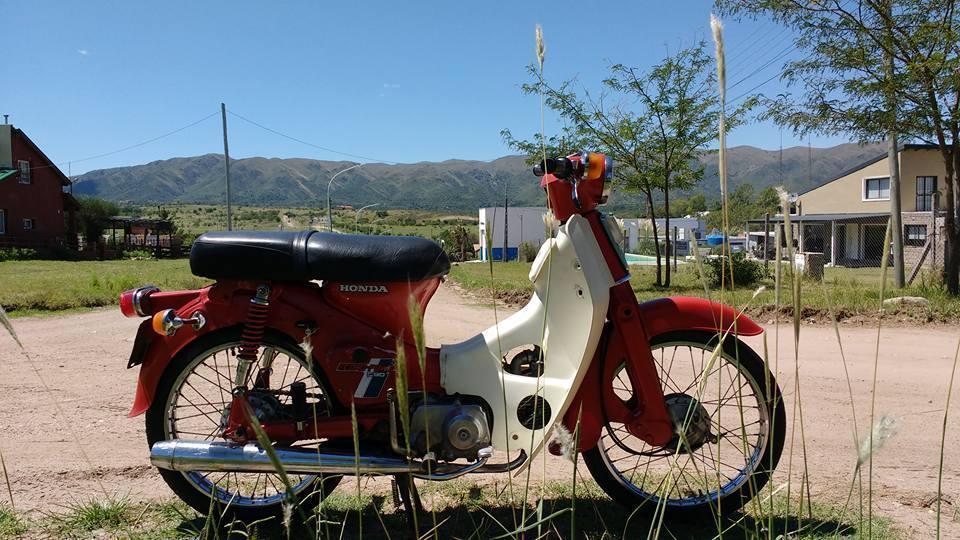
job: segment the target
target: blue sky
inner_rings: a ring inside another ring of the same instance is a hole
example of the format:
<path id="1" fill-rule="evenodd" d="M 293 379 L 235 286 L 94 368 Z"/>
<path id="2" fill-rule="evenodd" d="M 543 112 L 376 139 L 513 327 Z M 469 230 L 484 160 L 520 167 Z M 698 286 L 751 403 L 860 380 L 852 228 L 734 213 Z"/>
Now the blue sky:
<path id="1" fill-rule="evenodd" d="M 457 158 L 489 160 L 510 153 L 498 134 L 503 127 L 527 137 L 540 125 L 537 99 L 522 95 L 518 85 L 526 80 L 525 66 L 534 60 L 534 26 L 543 25 L 547 49 L 546 74 L 553 82 L 575 77 L 587 88 L 596 88 L 611 62 L 649 67 L 671 51 L 709 37 L 709 0 L 639 1 L 606 4 L 574 2 L 312 2 L 184 1 L 144 2 L 87 0 L 83 2 L 0 0 L 8 33 L 4 46 L 5 83 L 0 86 L 0 114 L 11 114 L 11 122 L 26 131 L 55 162 L 69 162 L 71 173 L 223 150 L 218 114 L 171 136 L 123 152 L 85 160 L 157 137 L 218 112 L 221 100 L 232 111 L 275 130 L 326 148 L 388 161 L 409 162 Z M 769 62 L 783 52 L 791 59 L 790 35 L 768 21 L 738 23 L 727 20 L 728 73 L 734 97 L 778 74 L 783 59 Z M 278 136 L 229 116 L 231 157 L 255 156 L 351 159 Z M 779 146 L 780 132 L 774 125 L 756 124 L 737 129 L 729 138 L 730 145 L 746 144 L 772 149 Z M 838 138 L 813 138 L 814 147 L 844 142 Z M 759 89 L 774 94 L 781 88 L 776 78 Z M 784 132 L 784 146 L 807 144 Z M 547 131 L 557 125 L 548 116 Z"/>

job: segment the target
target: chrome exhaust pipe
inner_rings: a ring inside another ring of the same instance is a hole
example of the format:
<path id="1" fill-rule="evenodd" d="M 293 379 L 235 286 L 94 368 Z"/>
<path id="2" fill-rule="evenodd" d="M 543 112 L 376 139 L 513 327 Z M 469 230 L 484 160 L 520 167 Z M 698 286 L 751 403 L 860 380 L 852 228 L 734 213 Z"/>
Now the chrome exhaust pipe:
<path id="1" fill-rule="evenodd" d="M 267 453 L 260 446 L 251 443 L 244 446 L 232 446 L 225 442 L 194 441 L 177 439 L 157 442 L 151 447 L 151 463 L 158 468 L 177 471 L 268 473 L 277 472 Z M 307 449 L 274 448 L 275 452 L 285 472 L 292 474 L 357 474 L 359 461 L 359 474 L 422 474 L 428 472 L 421 462 L 410 462 L 398 457 L 361 456 L 357 458 L 351 454 L 336 454 Z"/>

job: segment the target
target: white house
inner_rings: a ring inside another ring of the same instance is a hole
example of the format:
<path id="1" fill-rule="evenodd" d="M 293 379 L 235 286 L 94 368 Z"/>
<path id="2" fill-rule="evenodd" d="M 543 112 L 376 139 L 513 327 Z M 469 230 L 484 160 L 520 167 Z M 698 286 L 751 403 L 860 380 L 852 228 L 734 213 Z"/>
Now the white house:
<path id="1" fill-rule="evenodd" d="M 505 212 L 504 207 L 488 207 L 479 209 L 480 260 L 487 260 L 488 249 L 487 242 L 487 232 L 490 231 L 490 249 L 493 260 L 503 260 L 503 249 L 506 242 L 508 260 L 517 260 L 519 244 L 527 242 L 537 250 L 546 239 L 546 226 L 544 222 L 546 207 L 511 207 Z M 507 233 L 506 240 L 504 236 L 505 228 Z"/>
<path id="2" fill-rule="evenodd" d="M 672 229 L 677 228 L 678 252 L 682 253 L 692 237 L 695 240 L 701 238 L 706 234 L 704 221 L 697 217 L 670 218 L 670 231 L 665 230 L 666 221 L 663 217 L 656 219 L 658 239 L 662 242 L 669 236 L 673 241 Z M 649 218 L 622 219 L 627 252 L 635 252 L 643 240 L 652 241 L 653 233 Z"/>

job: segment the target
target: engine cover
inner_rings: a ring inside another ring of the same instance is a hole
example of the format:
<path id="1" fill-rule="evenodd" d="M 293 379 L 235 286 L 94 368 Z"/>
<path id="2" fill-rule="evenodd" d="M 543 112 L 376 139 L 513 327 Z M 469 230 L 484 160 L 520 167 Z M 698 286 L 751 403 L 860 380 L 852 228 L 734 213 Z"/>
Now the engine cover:
<path id="1" fill-rule="evenodd" d="M 411 449 L 418 455 L 422 456 L 432 451 L 442 460 L 451 461 L 460 458 L 476 461 L 478 450 L 490 445 L 490 431 L 485 410 L 478 404 L 462 404 L 458 399 L 448 400 L 431 398 L 428 402 L 415 405 L 411 414 L 410 439 Z"/>

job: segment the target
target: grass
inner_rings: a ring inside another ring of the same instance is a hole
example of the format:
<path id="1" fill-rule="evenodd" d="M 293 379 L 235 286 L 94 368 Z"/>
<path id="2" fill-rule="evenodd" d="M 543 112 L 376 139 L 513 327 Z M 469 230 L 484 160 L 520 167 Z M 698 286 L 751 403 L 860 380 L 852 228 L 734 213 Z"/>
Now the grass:
<path id="1" fill-rule="evenodd" d="M 374 207 L 358 213 L 356 209 L 333 209 L 334 227 L 341 232 L 354 232 L 355 227 L 360 233 L 398 235 L 414 235 L 434 238 L 444 230 L 460 223 L 474 231 L 478 221 L 477 215 L 460 215 L 447 213 L 405 209 L 386 209 Z M 278 230 L 281 226 L 285 229 L 300 229 L 319 228 L 326 215 L 326 208 L 299 207 L 240 206 L 233 209 L 234 228 L 240 230 Z M 162 207 L 182 232 L 192 236 L 208 231 L 225 229 L 226 210 L 224 205 L 167 204 Z M 160 206 L 134 206 L 124 209 L 125 212 L 144 217 L 158 217 Z"/>
<path id="2" fill-rule="evenodd" d="M 85 538 L 95 537 L 149 539 L 172 538 L 287 538 L 287 532 L 276 519 L 252 525 L 221 524 L 220 529 L 213 530 L 207 520 L 178 501 L 135 503 L 122 500 L 80 502 L 54 513 L 33 512 L 28 515 L 16 514 L 0 506 L 0 538 L 28 537 Z M 491 538 L 506 533 L 501 524 L 511 523 L 512 508 L 503 498 L 502 485 L 472 483 L 465 480 L 457 480 L 423 487 L 422 494 L 432 494 L 440 538 Z M 366 490 L 362 498 L 346 491 L 334 493 L 324 501 L 324 519 L 337 524 L 331 531 L 337 537 L 356 538 L 363 529 L 363 539 L 402 538 L 408 527 L 405 512 L 394 504 L 389 492 Z M 638 538 L 648 527 L 648 523 L 630 515 L 605 496 L 595 483 L 588 481 L 578 485 L 576 499 L 577 538 Z M 773 527 L 776 535 L 791 533 L 790 538 L 809 539 L 834 538 L 837 530 L 843 538 L 859 537 L 855 522 L 837 519 L 837 508 L 814 503 L 811 516 L 798 517 L 785 514 L 785 500 L 775 498 Z M 562 513 L 549 524 L 550 538 L 570 538 L 570 513 L 573 501 L 569 483 L 556 481 L 544 485 L 544 514 Z M 766 517 L 749 514 L 733 514 L 725 523 L 724 539 L 752 538 L 756 528 L 770 524 Z M 716 524 L 708 520 L 704 523 L 670 523 L 665 526 L 662 538 L 713 538 L 717 533 Z M 888 519 L 877 518 L 872 523 L 873 538 L 879 540 L 899 538 Z M 295 525 L 290 532 L 294 539 L 307 531 Z M 315 529 L 315 523 L 306 526 Z"/>
<path id="3" fill-rule="evenodd" d="M 824 278 L 832 297 L 829 301 L 823 288 L 811 281 L 805 285 L 801 315 L 804 319 L 813 318 L 820 322 L 828 320 L 831 299 L 839 321 L 853 317 L 875 318 L 879 301 L 880 268 L 826 268 Z M 960 299 L 950 297 L 941 287 L 922 283 L 918 280 L 915 284 L 902 290 L 894 289 L 888 282 L 886 298 L 897 296 L 918 296 L 926 298 L 929 303 L 926 307 L 916 306 L 889 307 L 886 313 L 924 322 L 960 322 Z M 631 266 L 632 286 L 640 302 L 668 296 L 705 296 L 703 285 L 693 264 L 681 266 L 673 273 L 671 288 L 655 287 L 655 268 L 647 266 Z M 530 263 L 510 262 L 493 264 L 497 300 L 513 303 L 525 303 L 533 287 L 527 277 Z M 769 277 L 753 285 L 724 291 L 724 302 L 739 307 L 745 306 L 760 285 L 767 287 L 753 302 L 747 313 L 764 321 L 763 316 L 771 316 L 775 310 L 773 270 L 772 264 Z M 450 279 L 469 292 L 487 300 L 493 296 L 488 265 L 476 263 L 457 264 L 451 269 Z M 792 315 L 792 307 L 788 305 L 780 308 L 784 316 Z M 711 293 L 716 297 L 718 292 Z"/>
<path id="4" fill-rule="evenodd" d="M 0 303 L 12 317 L 52 312 L 73 311 L 116 304 L 120 293 L 125 290 L 146 284 L 153 284 L 165 290 L 202 287 L 207 281 L 190 274 L 188 261 L 184 259 L 169 260 L 55 261 L 40 260 L 0 262 Z"/>
<path id="5" fill-rule="evenodd" d="M 0 538 L 10 538 L 24 534 L 27 530 L 26 522 L 14 512 L 7 507 L 0 505 Z"/>
<path id="6" fill-rule="evenodd" d="M 41 260 L 0 262 L 0 304 L 14 317 L 81 311 L 97 307 L 115 305 L 120 292 L 145 284 L 154 284 L 165 290 L 203 287 L 208 281 L 191 275 L 187 259 L 168 260 L 56 261 Z M 879 268 L 827 268 L 825 278 L 832 291 L 833 299 L 839 320 L 855 316 L 875 317 L 879 299 Z M 951 298 L 939 287 L 918 284 L 901 291 L 888 287 L 887 297 L 905 295 L 926 297 L 929 302 L 927 307 L 911 307 L 891 308 L 895 314 L 898 308 L 906 316 L 927 321 L 950 322 L 960 321 L 960 299 Z M 654 287 L 653 267 L 633 266 L 632 286 L 642 302 L 669 295 L 704 296 L 703 286 L 692 265 L 685 265 L 673 274 L 673 285 L 668 289 Z M 510 262 L 493 264 L 496 283 L 496 300 L 517 303 L 525 302 L 531 290 L 528 263 Z M 450 278 L 464 289 L 486 299 L 492 297 L 488 264 L 466 263 L 452 267 Z M 801 316 L 824 319 L 829 304 L 822 287 L 807 286 Z M 769 288 L 754 301 L 748 312 L 755 317 L 771 312 L 773 303 L 773 278 L 760 282 Z M 751 286 L 725 292 L 725 300 L 732 305 L 741 306 L 747 303 L 757 286 Z M 784 314 L 790 315 L 789 305 Z"/>

